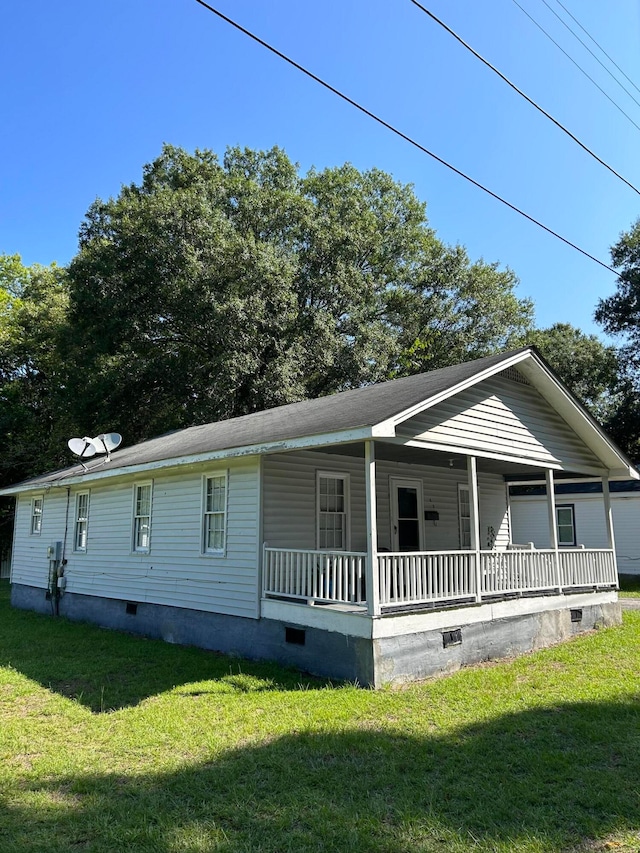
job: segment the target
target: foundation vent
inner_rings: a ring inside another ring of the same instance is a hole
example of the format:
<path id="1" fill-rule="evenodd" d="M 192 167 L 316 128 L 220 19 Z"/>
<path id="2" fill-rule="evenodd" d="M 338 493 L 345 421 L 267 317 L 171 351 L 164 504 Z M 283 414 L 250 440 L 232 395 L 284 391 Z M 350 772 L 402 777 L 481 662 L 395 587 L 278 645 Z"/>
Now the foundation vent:
<path id="1" fill-rule="evenodd" d="M 571 623 L 580 623 L 582 620 L 582 609 L 571 609 L 570 613 Z"/>
<path id="2" fill-rule="evenodd" d="M 129 615 L 137 615 L 137 607 L 138 607 L 137 603 L 131 602 L 127 602 L 126 605 L 126 614 Z"/>
<path id="3" fill-rule="evenodd" d="M 462 633 L 460 628 L 445 631 L 442 633 L 443 643 L 443 648 L 447 648 L 451 646 L 458 645 L 462 644 Z"/>
<path id="4" fill-rule="evenodd" d="M 306 639 L 306 631 L 297 628 L 285 627 L 285 641 L 290 644 L 304 646 Z"/>

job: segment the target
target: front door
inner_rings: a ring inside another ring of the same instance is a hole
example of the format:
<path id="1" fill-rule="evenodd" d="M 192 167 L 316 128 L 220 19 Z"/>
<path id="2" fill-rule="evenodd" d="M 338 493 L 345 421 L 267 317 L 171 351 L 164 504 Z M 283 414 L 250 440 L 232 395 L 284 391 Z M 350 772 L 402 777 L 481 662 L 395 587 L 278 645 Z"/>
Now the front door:
<path id="1" fill-rule="evenodd" d="M 423 551 L 422 521 L 423 515 L 422 483 L 418 480 L 410 480 L 391 478 L 392 531 L 393 551 Z"/>

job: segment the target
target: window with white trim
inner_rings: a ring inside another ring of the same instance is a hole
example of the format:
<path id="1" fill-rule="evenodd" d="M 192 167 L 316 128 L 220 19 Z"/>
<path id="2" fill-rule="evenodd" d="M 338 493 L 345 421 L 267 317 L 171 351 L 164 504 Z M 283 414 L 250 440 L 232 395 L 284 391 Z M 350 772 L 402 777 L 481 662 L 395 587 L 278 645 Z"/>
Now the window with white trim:
<path id="1" fill-rule="evenodd" d="M 89 509 L 89 491 L 76 494 L 75 509 L 74 544 L 74 551 L 79 552 L 85 552 L 87 547 Z"/>
<path id="2" fill-rule="evenodd" d="M 37 496 L 32 498 L 31 505 L 31 512 L 30 535 L 40 535 L 42 527 L 43 505 L 43 496 Z"/>
<path id="3" fill-rule="evenodd" d="M 203 553 L 208 554 L 224 554 L 226 546 L 227 503 L 228 480 L 226 471 L 225 473 L 204 477 L 203 544 Z"/>
<path id="4" fill-rule="evenodd" d="M 145 553 L 150 551 L 150 535 L 152 504 L 152 483 L 134 484 L 134 506 L 133 529 L 133 551 Z"/>
<path id="5" fill-rule="evenodd" d="M 567 505 L 556 505 L 556 513 L 558 544 L 560 546 L 575 546 L 576 542 L 575 520 L 574 507 L 571 503 Z"/>
<path id="6" fill-rule="evenodd" d="M 349 550 L 349 474 L 326 472 L 319 471 L 317 477 L 317 548 L 324 550 Z"/>
<path id="7" fill-rule="evenodd" d="M 458 484 L 458 507 L 459 529 L 459 540 L 461 549 L 471 549 L 471 513 L 470 490 L 468 485 Z"/>

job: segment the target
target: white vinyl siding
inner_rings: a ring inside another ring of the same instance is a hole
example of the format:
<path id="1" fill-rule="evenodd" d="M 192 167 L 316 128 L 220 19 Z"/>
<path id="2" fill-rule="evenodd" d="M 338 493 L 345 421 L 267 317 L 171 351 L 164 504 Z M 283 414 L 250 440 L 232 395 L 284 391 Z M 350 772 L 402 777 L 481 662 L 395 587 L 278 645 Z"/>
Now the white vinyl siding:
<path id="1" fill-rule="evenodd" d="M 345 474 L 318 471 L 317 476 L 317 494 L 316 498 L 317 514 L 317 548 L 325 550 L 349 550 L 349 475 Z"/>
<path id="2" fill-rule="evenodd" d="M 89 513 L 89 492 L 81 492 L 76 494 L 75 507 L 74 546 L 74 551 L 79 552 L 86 552 L 87 548 Z"/>
<path id="3" fill-rule="evenodd" d="M 42 527 L 43 503 L 43 496 L 32 497 L 31 504 L 31 511 L 30 534 L 33 535 L 40 535 Z"/>
<path id="4" fill-rule="evenodd" d="M 86 554 L 76 554 L 68 547 L 66 572 L 68 592 L 129 601 L 146 602 L 253 618 L 259 616 L 259 594 L 258 571 L 259 551 L 258 526 L 260 485 L 258 457 L 248 457 L 228 464 L 228 481 L 225 554 L 212 561 L 202 556 L 203 475 L 212 476 L 218 472 L 200 466 L 158 473 L 153 482 L 152 533 L 153 559 L 147 552 L 132 552 L 132 495 L 134 477 L 92 483 L 89 549 Z M 67 489 L 61 488 L 48 492 L 42 534 L 46 538 L 28 537 L 32 499 L 23 495 L 18 499 L 12 581 L 46 589 L 48 570 L 46 545 L 64 538 Z M 76 497 L 72 491 L 71 518 Z"/>
<path id="5" fill-rule="evenodd" d="M 218 555 L 224 554 L 226 538 L 227 492 L 227 473 L 226 472 L 204 478 L 203 546 L 204 553 Z"/>
<path id="6" fill-rule="evenodd" d="M 365 480 L 363 458 L 309 451 L 300 451 L 264 457 L 264 540 L 272 547 L 311 549 L 317 548 L 316 495 L 316 471 L 330 469 L 349 474 L 350 512 L 350 551 L 366 551 Z M 438 521 L 423 521 L 423 546 L 425 550 L 459 550 L 458 483 L 467 484 L 466 470 L 449 470 L 447 458 L 443 457 L 443 467 L 401 464 L 378 459 L 376 463 L 376 488 L 378 547 L 392 551 L 392 533 L 390 495 L 390 477 L 422 481 L 424 510 L 439 512 Z M 510 539 L 504 480 L 498 475 L 479 473 L 481 547 L 489 547 L 489 538 L 493 535 L 495 548 L 505 548 Z"/>
<path id="7" fill-rule="evenodd" d="M 550 406 L 535 388 L 498 376 L 494 376 L 414 416 L 398 426 L 399 435 L 466 449 L 480 456 L 490 453 L 542 463 L 560 465 L 567 470 L 572 470 L 572 466 L 592 466 L 597 469 L 602 467 L 595 457 L 568 425 Z"/>
<path id="8" fill-rule="evenodd" d="M 151 522 L 152 504 L 152 483 L 147 483 L 134 484 L 133 542 L 133 551 L 146 553 L 150 551 Z"/>

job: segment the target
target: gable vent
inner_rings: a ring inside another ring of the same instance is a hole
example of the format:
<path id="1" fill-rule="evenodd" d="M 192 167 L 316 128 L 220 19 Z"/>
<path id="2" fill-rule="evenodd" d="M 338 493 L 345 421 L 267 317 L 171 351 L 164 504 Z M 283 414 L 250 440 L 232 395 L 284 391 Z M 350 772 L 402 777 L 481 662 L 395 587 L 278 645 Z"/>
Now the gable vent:
<path id="1" fill-rule="evenodd" d="M 503 378 L 525 385 L 530 385 L 530 383 L 523 374 L 518 371 L 516 367 L 509 367 L 504 370 L 499 372 L 498 375 Z"/>

